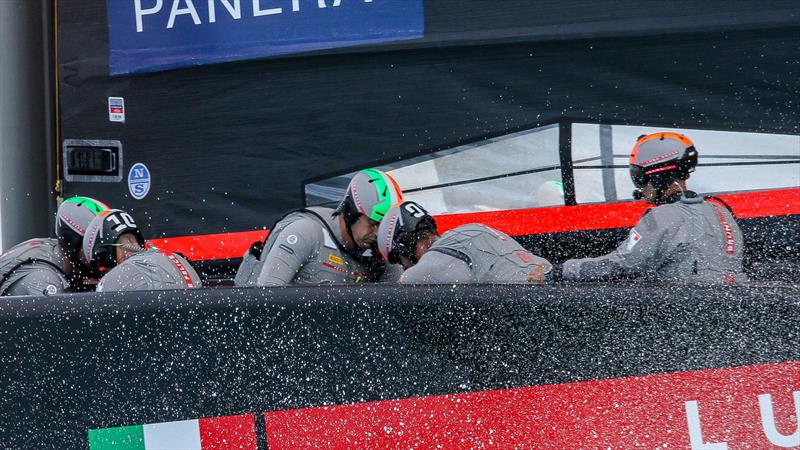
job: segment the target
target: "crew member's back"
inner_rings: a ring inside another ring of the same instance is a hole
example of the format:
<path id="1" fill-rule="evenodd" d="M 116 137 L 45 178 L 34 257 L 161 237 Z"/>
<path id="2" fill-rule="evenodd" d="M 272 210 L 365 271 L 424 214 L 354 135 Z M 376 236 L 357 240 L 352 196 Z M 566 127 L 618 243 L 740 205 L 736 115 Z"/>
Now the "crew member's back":
<path id="1" fill-rule="evenodd" d="M 100 213 L 108 209 L 106 205 L 92 198 L 76 196 L 63 201 L 59 207 L 56 215 L 55 230 L 56 239 L 45 238 L 31 239 L 17 245 L 0 255 L 0 296 L 5 295 L 19 296 L 28 295 L 50 295 L 84 289 L 90 283 L 86 262 L 79 257 L 83 237 L 89 223 Z"/>
<path id="2" fill-rule="evenodd" d="M 507 234 L 482 224 L 466 224 L 453 229 L 440 236 L 435 219 L 420 205 L 411 200 L 392 207 L 381 224 L 378 233 L 378 250 L 387 262 L 401 264 L 406 269 L 400 279 L 401 283 L 433 284 L 470 283 L 502 284 L 507 283 L 525 283 L 531 271 L 543 264 L 550 265 L 546 260 L 529 252 Z"/>
<path id="3" fill-rule="evenodd" d="M 467 224 L 445 232 L 440 239 L 436 240 L 415 266 L 406 270 L 401 278 L 401 283 L 484 283 L 489 284 L 512 283 L 524 283 L 529 272 L 540 264 L 548 263 L 545 259 L 532 254 L 526 250 L 512 238 L 506 234 L 482 224 Z"/>
<path id="4" fill-rule="evenodd" d="M 632 150 L 629 167 L 632 182 L 636 188 L 633 195 L 655 206 L 647 210 L 630 232 L 628 238 L 609 254 L 597 257 L 566 260 L 562 265 L 541 268 L 533 273 L 530 280 L 535 282 L 578 281 L 608 281 L 620 278 L 638 277 L 649 280 L 676 283 L 732 283 L 747 280 L 742 267 L 744 239 L 733 215 L 724 205 L 715 201 L 706 201 L 686 186 L 698 163 L 698 153 L 693 143 L 685 135 L 669 132 L 660 132 L 639 136 Z"/>
<path id="5" fill-rule="evenodd" d="M 129 214 L 119 210 L 109 210 L 100 214 L 90 223 L 83 241 L 83 255 L 95 272 L 104 274 L 97 287 L 98 292 L 121 291 L 182 289 L 189 289 L 202 287 L 201 279 L 187 260 L 178 254 L 153 248 L 145 249 L 145 241 L 133 219 Z"/>
<path id="6" fill-rule="evenodd" d="M 69 291 L 70 286 L 65 271 L 65 258 L 60 250 L 58 240 L 46 238 L 44 239 L 32 239 L 16 245 L 0 256 L 0 296 L 7 295 L 13 296 L 26 295 L 51 295 Z"/>
<path id="7" fill-rule="evenodd" d="M 125 261 L 108 272 L 99 282 L 97 288 L 97 292 L 128 291 L 155 290 L 184 289 L 202 288 L 202 282 L 198 274 L 188 261 L 179 254 L 159 250 L 154 248 L 150 248 L 128 257 Z"/>

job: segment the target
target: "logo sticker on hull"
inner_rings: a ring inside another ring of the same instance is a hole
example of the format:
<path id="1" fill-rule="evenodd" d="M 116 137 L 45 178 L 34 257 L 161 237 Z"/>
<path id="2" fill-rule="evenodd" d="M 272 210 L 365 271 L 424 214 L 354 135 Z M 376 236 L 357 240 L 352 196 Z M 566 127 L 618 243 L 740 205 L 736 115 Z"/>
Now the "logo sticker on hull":
<path id="1" fill-rule="evenodd" d="M 130 194 L 134 199 L 141 200 L 148 194 L 151 186 L 151 176 L 147 167 L 142 163 L 136 163 L 131 168 L 128 175 L 128 185 Z"/>

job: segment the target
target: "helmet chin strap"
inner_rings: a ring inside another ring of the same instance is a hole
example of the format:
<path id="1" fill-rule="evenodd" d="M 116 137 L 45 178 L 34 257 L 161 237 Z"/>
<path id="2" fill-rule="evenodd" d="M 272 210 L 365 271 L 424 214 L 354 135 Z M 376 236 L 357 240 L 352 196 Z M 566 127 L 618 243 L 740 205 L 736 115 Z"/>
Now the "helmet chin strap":
<path id="1" fill-rule="evenodd" d="M 681 184 L 677 181 L 679 180 L 674 180 L 673 183 L 675 185 L 680 189 L 682 196 L 686 197 L 685 196 L 686 192 L 685 191 L 681 186 Z"/>
<path id="2" fill-rule="evenodd" d="M 346 230 L 345 230 L 348 236 L 350 241 L 358 252 L 359 248 L 355 241 L 351 228 L 351 224 L 348 224 L 346 218 L 345 220 Z"/>
<path id="3" fill-rule="evenodd" d="M 132 252 L 136 252 L 136 253 L 145 251 L 145 249 L 139 246 L 131 244 L 112 244 L 112 246 L 117 247 L 119 247 Z"/>
<path id="4" fill-rule="evenodd" d="M 362 249 L 356 242 L 351 229 L 352 224 L 348 224 L 345 218 L 345 226 L 347 235 L 351 243 L 354 248 L 352 251 L 348 249 L 348 253 L 356 256 L 362 254 L 367 250 Z M 374 253 L 378 254 L 377 251 L 377 247 L 373 244 L 374 249 Z"/>

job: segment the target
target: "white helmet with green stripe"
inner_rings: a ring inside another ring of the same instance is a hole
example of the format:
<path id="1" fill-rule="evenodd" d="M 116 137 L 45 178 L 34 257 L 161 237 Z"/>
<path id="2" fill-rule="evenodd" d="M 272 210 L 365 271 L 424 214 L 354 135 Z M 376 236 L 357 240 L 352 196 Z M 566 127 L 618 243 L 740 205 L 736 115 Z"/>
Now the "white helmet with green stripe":
<path id="1" fill-rule="evenodd" d="M 392 206 L 403 201 L 402 191 L 396 181 L 389 174 L 373 168 L 360 171 L 351 180 L 344 197 L 336 210 L 336 214 L 342 214 L 348 227 L 357 221 L 360 216 L 364 215 L 376 222 L 380 222 Z"/>

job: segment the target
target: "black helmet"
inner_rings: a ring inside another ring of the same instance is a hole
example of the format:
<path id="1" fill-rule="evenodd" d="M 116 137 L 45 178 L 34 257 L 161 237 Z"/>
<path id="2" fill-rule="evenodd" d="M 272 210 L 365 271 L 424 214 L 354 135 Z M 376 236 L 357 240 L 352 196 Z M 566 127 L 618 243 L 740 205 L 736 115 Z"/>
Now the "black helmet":
<path id="1" fill-rule="evenodd" d="M 102 269 L 110 269 L 117 265 L 115 248 L 117 239 L 125 233 L 131 233 L 135 236 L 140 247 L 144 247 L 145 243 L 144 239 L 133 219 L 128 213 L 120 210 L 107 210 L 96 217 L 90 223 L 83 241 L 83 254 L 90 267 L 97 273 Z"/>
<path id="2" fill-rule="evenodd" d="M 438 235 L 435 220 L 420 205 L 412 201 L 407 201 L 389 209 L 384 219 L 381 223 L 377 235 L 377 243 L 379 251 L 385 260 L 394 264 L 399 263 L 399 256 L 404 256 L 416 263 L 416 243 L 419 238 L 418 231 L 429 230 Z"/>
<path id="3" fill-rule="evenodd" d="M 89 224 L 96 216 L 104 211 L 108 210 L 108 206 L 103 203 L 88 197 L 77 196 L 64 200 L 58 208 L 55 224 L 55 233 L 62 247 L 69 257 L 75 257 L 81 249 L 82 241 Z"/>
<path id="4" fill-rule="evenodd" d="M 682 134 L 670 132 L 660 132 L 640 136 L 633 148 L 630 160 L 630 173 L 632 181 L 635 186 L 634 197 L 641 198 L 641 190 L 650 182 L 660 195 L 675 181 L 688 179 L 690 175 L 694 171 L 698 161 L 698 154 L 691 140 Z"/>
<path id="5" fill-rule="evenodd" d="M 336 209 L 336 214 L 342 214 L 348 227 L 355 223 L 362 214 L 377 222 L 381 221 L 391 206 L 403 200 L 401 191 L 395 180 L 389 175 L 382 171 L 375 169 L 366 169 L 357 173 L 350 182 L 344 197 Z"/>

